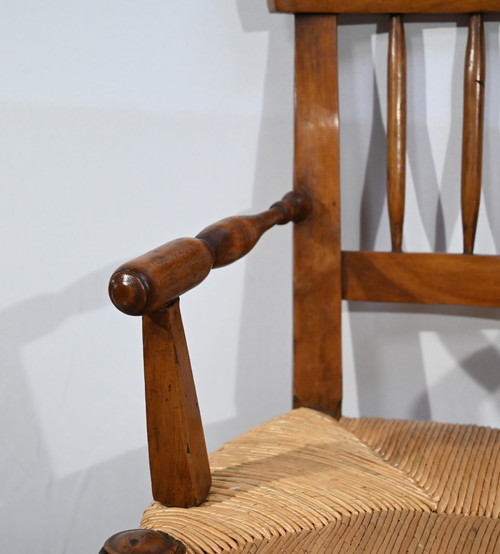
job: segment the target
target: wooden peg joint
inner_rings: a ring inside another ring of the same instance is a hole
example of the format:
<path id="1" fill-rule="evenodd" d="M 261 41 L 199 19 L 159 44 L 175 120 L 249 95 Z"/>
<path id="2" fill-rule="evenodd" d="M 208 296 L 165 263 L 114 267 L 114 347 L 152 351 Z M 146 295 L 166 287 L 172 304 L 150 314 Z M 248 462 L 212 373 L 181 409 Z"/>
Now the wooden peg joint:
<path id="1" fill-rule="evenodd" d="M 282 225 L 292 221 L 297 224 L 307 218 L 312 209 L 312 202 L 309 196 L 305 192 L 296 190 L 288 193 L 284 196 L 282 200 L 275 203 L 270 207 L 271 210 L 275 208 L 280 209 L 285 215 L 285 219 L 278 224 Z"/>

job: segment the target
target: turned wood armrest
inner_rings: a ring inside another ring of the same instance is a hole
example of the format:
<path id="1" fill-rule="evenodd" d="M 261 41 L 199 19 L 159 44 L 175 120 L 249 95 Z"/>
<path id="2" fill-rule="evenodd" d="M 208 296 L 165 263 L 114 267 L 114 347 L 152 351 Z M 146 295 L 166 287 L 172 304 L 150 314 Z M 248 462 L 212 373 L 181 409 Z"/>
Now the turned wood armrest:
<path id="1" fill-rule="evenodd" d="M 207 227 L 194 238 L 182 238 L 174 240 L 120 266 L 112 275 L 109 286 L 109 293 L 112 301 L 119 310 L 130 315 L 142 315 L 151 313 L 162 309 L 182 294 L 202 282 L 213 268 L 225 266 L 241 258 L 250 251 L 265 231 L 277 224 L 284 224 L 290 221 L 298 222 L 307 217 L 311 209 L 311 202 L 307 195 L 299 191 L 293 191 L 284 196 L 282 200 L 274 204 L 266 211 L 257 215 L 229 217 Z"/>
<path id="2" fill-rule="evenodd" d="M 109 287 L 110 296 L 116 307 L 126 314 L 143 316 L 143 334 L 146 410 L 149 454 L 153 497 L 164 505 L 184 507 L 199 505 L 208 495 L 211 484 L 210 470 L 200 413 L 182 321 L 178 296 L 202 282 L 212 268 L 224 266 L 237 260 L 250 251 L 265 231 L 275 225 L 305 219 L 311 210 L 311 201 L 305 193 L 294 190 L 266 211 L 252 216 L 237 216 L 224 219 L 206 228 L 194 238 L 183 238 L 172 241 L 124 264 L 113 273 Z"/>

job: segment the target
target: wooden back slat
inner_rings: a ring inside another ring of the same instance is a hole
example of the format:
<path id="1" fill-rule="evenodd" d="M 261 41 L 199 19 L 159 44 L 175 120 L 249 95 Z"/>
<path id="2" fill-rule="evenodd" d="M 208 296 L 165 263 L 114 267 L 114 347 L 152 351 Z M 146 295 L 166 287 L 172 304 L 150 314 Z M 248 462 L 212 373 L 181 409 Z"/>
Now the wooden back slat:
<path id="1" fill-rule="evenodd" d="M 336 14 L 347 13 L 383 13 L 387 14 L 396 13 L 466 13 L 489 12 L 499 12 L 498 0 L 348 0 L 267 0 L 270 11 L 274 12 L 297 13 L 332 13 Z"/>
<path id="2" fill-rule="evenodd" d="M 492 256 L 432 253 L 355 252 L 345 251 L 342 256 L 343 286 L 343 297 L 347 300 L 383 302 L 400 302 L 433 304 L 466 305 L 489 307 L 500 307 L 500 256 Z"/>
<path id="3" fill-rule="evenodd" d="M 405 193 L 406 128 L 406 52 L 403 19 L 401 15 L 394 15 L 390 17 L 389 40 L 388 71 L 388 143 L 387 147 L 388 167 L 388 177 L 387 188 L 392 247 L 393 251 L 402 251 L 402 236 L 404 215 Z"/>
<path id="4" fill-rule="evenodd" d="M 296 17 L 295 79 L 296 83 L 295 149 L 294 186 L 296 190 L 305 191 L 312 200 L 312 212 L 310 217 L 294 226 L 294 405 L 317 408 L 334 416 L 340 416 L 342 388 L 341 368 L 341 287 L 340 201 L 337 40 L 337 21 L 334 15 L 305 15 Z"/>
<path id="5" fill-rule="evenodd" d="M 464 249 L 464 253 L 469 254 L 473 252 L 479 208 L 481 189 L 482 157 L 484 106 L 485 60 L 485 46 L 483 16 L 479 14 L 470 15 L 469 24 L 469 31 L 466 56 L 464 88 L 464 111 L 462 165 L 462 214 Z"/>

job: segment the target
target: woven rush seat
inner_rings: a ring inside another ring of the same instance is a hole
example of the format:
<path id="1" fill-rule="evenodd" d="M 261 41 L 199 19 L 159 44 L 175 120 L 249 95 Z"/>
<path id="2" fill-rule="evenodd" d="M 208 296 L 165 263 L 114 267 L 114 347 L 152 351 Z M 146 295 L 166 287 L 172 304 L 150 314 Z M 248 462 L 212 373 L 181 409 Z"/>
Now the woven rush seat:
<path id="1" fill-rule="evenodd" d="M 209 457 L 214 479 L 208 499 L 198 508 L 168 508 L 155 501 L 145 512 L 141 527 L 148 529 L 161 530 L 182 541 L 190 553 L 243 552 L 381 552 L 491 553 L 500 551 L 500 466 L 497 462 L 500 452 L 500 431 L 484 427 L 369 418 L 337 420 L 311 409 L 299 408 L 250 431 L 227 444 Z"/>

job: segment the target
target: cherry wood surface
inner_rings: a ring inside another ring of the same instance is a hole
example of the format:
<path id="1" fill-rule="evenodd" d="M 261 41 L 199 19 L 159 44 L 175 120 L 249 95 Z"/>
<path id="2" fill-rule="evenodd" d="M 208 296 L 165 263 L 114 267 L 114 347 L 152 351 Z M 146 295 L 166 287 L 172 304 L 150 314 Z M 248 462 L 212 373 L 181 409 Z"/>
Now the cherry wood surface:
<path id="1" fill-rule="evenodd" d="M 307 15 L 296 17 L 295 75 L 296 105 L 294 187 L 306 191 L 313 203 L 312 216 L 294 226 L 294 407 L 305 406 L 319 409 L 336 417 L 340 416 L 342 387 L 341 376 L 341 357 L 340 202 L 339 145 L 337 42 L 337 17 L 330 15 Z"/>
<path id="2" fill-rule="evenodd" d="M 494 12 L 500 12 L 498 0 L 267 0 L 270 12 L 300 13 L 384 13 L 388 14 L 413 13 L 461 13 Z"/>
<path id="3" fill-rule="evenodd" d="M 448 304 L 493 307 L 500 307 L 500 256 L 465 255 L 461 254 L 365 252 L 353 252 L 347 251 L 342 254 L 343 298 L 349 300 L 388 302 L 414 302 L 430 304 Z"/>
<path id="4" fill-rule="evenodd" d="M 461 200 L 464 247 L 464 253 L 469 254 L 473 252 L 479 209 L 481 189 L 484 108 L 485 70 L 485 43 L 483 17 L 480 13 L 470 16 L 468 40 L 466 52 L 464 87 L 464 112 L 463 135 L 462 170 L 462 196 Z"/>
<path id="5" fill-rule="evenodd" d="M 143 316 L 144 367 L 145 377 L 148 442 L 153 495 L 154 499 L 166 505 L 187 507 L 200 504 L 207 497 L 211 484 L 211 477 L 202 424 L 180 312 L 179 299 L 163 311 Z"/>
<path id="6" fill-rule="evenodd" d="M 406 147 L 406 52 L 403 19 L 401 15 L 390 16 L 388 67 L 388 142 L 387 147 L 388 169 L 388 178 L 387 189 L 392 247 L 393 251 L 401 251 L 402 247 L 403 227 L 405 199 Z"/>
<path id="7" fill-rule="evenodd" d="M 109 295 L 116 308 L 129 315 L 141 315 L 157 311 L 182 294 L 202 282 L 212 269 L 229 264 L 241 258 L 251 250 L 265 231 L 277 224 L 284 224 L 292 221 L 297 222 L 307 217 L 311 209 L 310 198 L 302 191 L 292 191 L 271 206 L 269 210 L 253 216 L 235 216 L 224 219 L 208 227 L 199 233 L 196 238 L 181 238 L 169 242 L 120 266 L 112 275 L 109 285 Z"/>
<path id="8" fill-rule="evenodd" d="M 172 537 L 162 532 L 149 530 L 138 529 L 118 533 L 109 538 L 104 545 L 99 554 L 185 554 L 186 550 L 182 543 L 176 540 Z"/>

